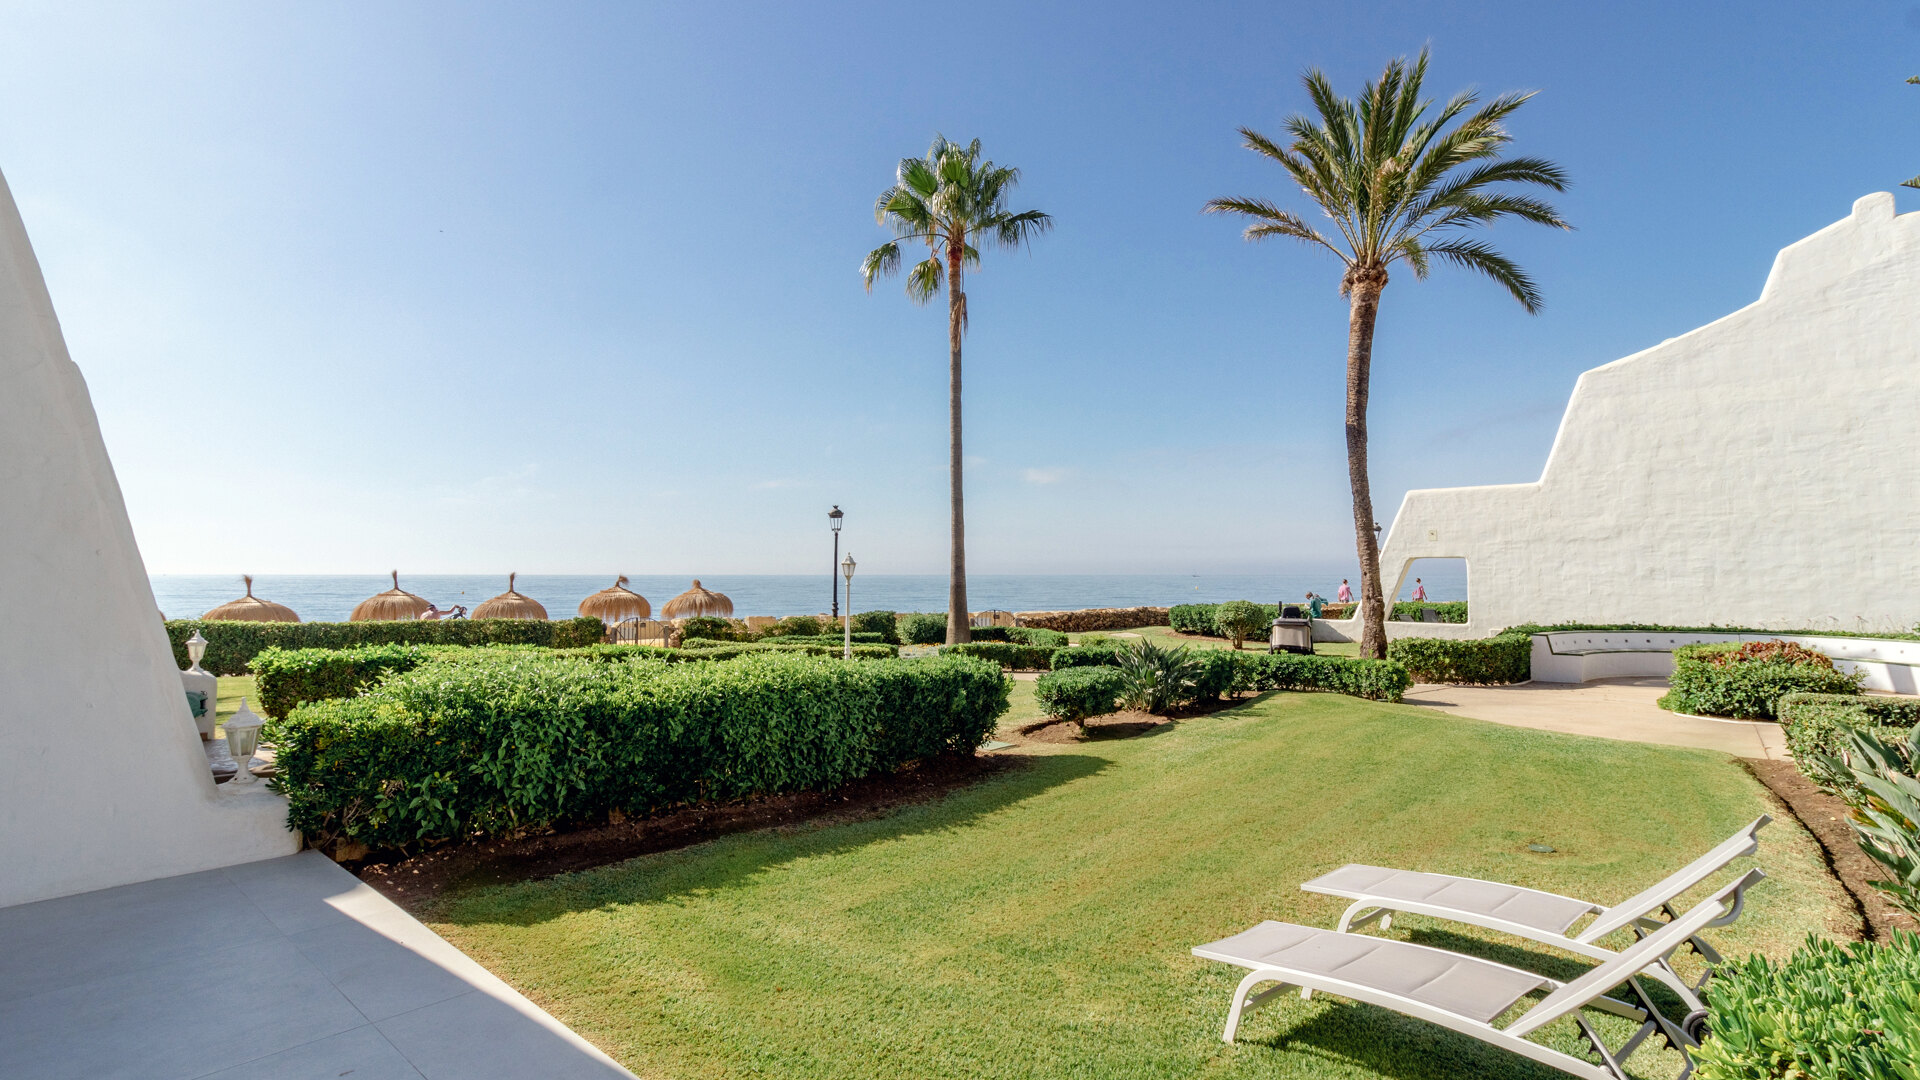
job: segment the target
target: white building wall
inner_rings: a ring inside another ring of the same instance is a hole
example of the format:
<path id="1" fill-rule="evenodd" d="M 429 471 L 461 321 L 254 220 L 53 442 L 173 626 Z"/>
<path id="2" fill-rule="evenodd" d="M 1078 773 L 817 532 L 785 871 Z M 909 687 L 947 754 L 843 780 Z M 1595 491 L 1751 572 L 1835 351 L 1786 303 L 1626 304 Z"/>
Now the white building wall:
<path id="1" fill-rule="evenodd" d="M 241 795 L 214 786 L 84 381 L 69 356 L 35 256 L 4 178 L 0 178 L 0 906 L 293 853 L 299 839 L 285 827 L 285 802 L 256 785 Z"/>
<path id="2" fill-rule="evenodd" d="M 1920 622 L 1920 212 L 1896 216 L 1893 195 L 1878 192 L 1856 201 L 1850 216 L 1780 251 L 1758 301 L 1692 332 L 1580 376 L 1540 481 L 1528 484 L 1409 491 L 1383 547 L 1382 577 L 1396 589 L 1414 558 L 1455 557 L 1467 559 L 1471 622 L 1465 626 L 1390 626 L 1390 633 L 1478 637 L 1513 624 L 1575 622 L 1872 631 L 1907 630 Z M 1358 636 L 1358 620 L 1329 624 L 1329 636 Z"/>

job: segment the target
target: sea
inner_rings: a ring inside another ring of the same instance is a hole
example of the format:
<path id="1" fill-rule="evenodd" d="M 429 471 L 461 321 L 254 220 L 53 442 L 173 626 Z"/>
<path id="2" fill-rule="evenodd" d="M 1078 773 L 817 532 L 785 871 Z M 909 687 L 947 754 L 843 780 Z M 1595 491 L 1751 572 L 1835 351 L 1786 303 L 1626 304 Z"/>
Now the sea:
<path id="1" fill-rule="evenodd" d="M 1160 606 L 1245 599 L 1268 603 L 1300 601 L 1309 590 L 1333 598 L 1343 577 L 1358 578 L 1334 565 L 1248 574 L 1096 574 L 1074 575 L 970 574 L 967 595 L 973 610 L 1062 610 L 1101 607 Z M 831 610 L 831 590 L 840 590 L 844 605 L 844 583 L 821 575 L 701 575 L 703 587 L 730 597 L 736 616 L 818 614 Z M 290 606 L 305 621 L 345 621 L 357 602 L 392 587 L 386 575 L 260 575 L 254 575 L 254 596 Z M 946 575 L 858 575 L 852 583 L 852 610 L 945 611 Z M 157 604 L 167 618 L 197 618 L 207 610 L 244 594 L 239 575 L 165 575 L 150 577 Z M 444 608 L 459 604 L 470 608 L 506 590 L 506 575 L 401 575 L 400 586 Z M 583 597 L 613 584 L 614 576 L 522 574 L 516 590 L 542 603 L 553 619 L 572 616 Z M 1416 564 L 1432 600 L 1466 599 L 1465 564 L 1451 559 Z M 635 575 L 627 585 L 651 601 L 656 611 L 692 584 L 688 575 Z M 1410 597 L 1413 573 L 1401 597 Z"/>

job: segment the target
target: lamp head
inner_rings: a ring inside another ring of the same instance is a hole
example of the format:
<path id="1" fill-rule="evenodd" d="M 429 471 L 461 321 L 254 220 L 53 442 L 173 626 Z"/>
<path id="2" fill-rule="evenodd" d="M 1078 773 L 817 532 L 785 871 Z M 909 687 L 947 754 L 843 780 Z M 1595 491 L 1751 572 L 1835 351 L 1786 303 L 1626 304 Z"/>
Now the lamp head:
<path id="1" fill-rule="evenodd" d="M 194 633 L 185 643 L 192 670 L 198 671 L 208 644 L 197 628 Z"/>
<path id="2" fill-rule="evenodd" d="M 843 513 L 837 505 L 834 505 L 828 515 L 831 529 L 836 533 L 840 531 L 842 524 Z"/>
<path id="3" fill-rule="evenodd" d="M 844 576 L 849 582 L 854 575 L 856 564 L 850 553 L 844 557 L 841 565 L 841 569 Z"/>

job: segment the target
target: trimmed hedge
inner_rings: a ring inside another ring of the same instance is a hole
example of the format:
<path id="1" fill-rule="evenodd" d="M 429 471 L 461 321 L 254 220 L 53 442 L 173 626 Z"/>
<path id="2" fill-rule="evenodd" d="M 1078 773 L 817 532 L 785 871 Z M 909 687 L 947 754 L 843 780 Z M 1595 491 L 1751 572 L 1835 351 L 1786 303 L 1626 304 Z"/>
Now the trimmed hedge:
<path id="1" fill-rule="evenodd" d="M 1051 670 L 1062 670 L 1075 667 L 1114 666 L 1118 664 L 1120 655 L 1125 649 L 1124 645 L 1110 644 L 1084 645 L 1058 649 L 1050 657 Z"/>
<path id="2" fill-rule="evenodd" d="M 1060 648 L 1052 646 L 1015 644 L 1011 642 L 989 642 L 964 643 L 942 646 L 941 655 L 955 655 L 976 657 L 993 661 L 1008 670 L 1049 670 L 1053 656 Z"/>
<path id="3" fill-rule="evenodd" d="M 389 672 L 410 670 L 428 658 L 429 649 L 424 646 L 387 644 L 344 649 L 313 648 L 293 650 L 271 647 L 257 654 L 250 663 L 256 678 L 256 701 L 265 717 L 282 718 L 301 703 L 355 696 Z"/>
<path id="4" fill-rule="evenodd" d="M 1784 642 L 1686 644 L 1674 650 L 1675 670 L 1669 681 L 1670 691 L 1657 702 L 1663 708 L 1680 713 L 1752 719 L 1776 719 L 1778 700 L 1789 693 L 1858 694 L 1861 676 L 1837 671 L 1823 655 L 1794 645 L 1791 649 L 1819 660 L 1747 658 Z"/>
<path id="5" fill-rule="evenodd" d="M 800 644 L 839 645 L 846 639 L 842 632 L 823 632 L 817 635 L 793 635 L 765 636 L 749 640 L 762 644 Z M 854 644 L 887 644 L 885 636 L 874 632 L 856 632 L 851 635 L 851 639 Z"/>
<path id="6" fill-rule="evenodd" d="M 197 629 L 209 642 L 202 666 L 214 675 L 244 675 L 252 658 L 269 647 L 290 650 L 313 648 L 342 649 L 368 645 L 400 644 L 469 646 L 510 644 L 565 648 L 584 646 L 604 640 L 606 626 L 598 619 L 584 617 L 554 621 L 490 619 L 476 620 L 273 623 L 234 621 L 168 620 L 165 625 L 179 667 L 189 666 L 185 643 Z"/>
<path id="7" fill-rule="evenodd" d="M 830 644 L 819 642 L 795 642 L 785 639 L 773 639 L 754 642 L 696 642 L 676 650 L 665 650 L 670 660 L 720 660 L 758 653 L 790 653 L 820 657 L 840 657 L 843 646 L 838 640 Z M 898 646 L 873 643 L 852 645 L 852 658 L 860 660 L 898 658 Z"/>
<path id="8" fill-rule="evenodd" d="M 1789 959 L 1776 965 L 1760 954 L 1718 965 L 1704 993 L 1710 1013 L 1708 1035 L 1691 1055 L 1698 1080 L 1912 1080 L 1920 1054 L 1920 935 L 1897 931 L 1890 943 L 1855 942 L 1842 945 L 1811 935 Z"/>
<path id="9" fill-rule="evenodd" d="M 1116 668 L 1103 666 L 1093 666 L 1051 671 L 1041 676 L 1035 687 L 1035 699 L 1043 714 L 1056 720 L 1075 722 L 1084 730 L 1086 718 L 1114 712 L 1116 703 L 1125 687 L 1125 680 Z"/>
<path id="10" fill-rule="evenodd" d="M 1202 636 L 1227 637 L 1219 628 L 1216 621 L 1220 604 L 1184 604 L 1172 606 L 1169 611 L 1169 625 L 1177 633 Z M 1279 606 L 1271 604 L 1252 604 L 1259 610 L 1261 620 L 1268 625 L 1278 616 Z"/>
<path id="11" fill-rule="evenodd" d="M 973 752 L 991 733 L 1008 704 L 1008 683 L 998 670 L 976 659 L 951 657 L 848 664 L 790 655 L 752 656 L 727 664 L 592 663 L 580 658 L 520 654 L 430 663 L 391 677 L 361 697 L 302 705 L 279 725 L 276 789 L 289 798 L 289 823 L 318 845 L 345 839 L 383 850 L 603 818 L 612 811 L 638 815 L 681 804 L 832 787 L 938 754 Z"/>
<path id="12" fill-rule="evenodd" d="M 1372 700 L 1399 702 L 1413 682 L 1407 669 L 1400 661 L 1316 655 L 1241 653 L 1234 689 L 1238 691 L 1301 690 L 1324 690 Z"/>
<path id="13" fill-rule="evenodd" d="M 1531 678 L 1530 668 L 1532 647 L 1530 634 L 1509 631 L 1488 638 L 1459 640 L 1415 637 L 1391 639 L 1388 643 L 1388 657 L 1403 664 L 1415 681 L 1436 683 L 1494 684 L 1524 682 Z"/>
<path id="14" fill-rule="evenodd" d="M 1017 644 L 1061 647 L 1069 644 L 1068 635 L 1063 632 L 1041 628 L 1023 627 L 990 626 L 972 628 L 970 637 L 973 642 L 1008 642 Z"/>
<path id="15" fill-rule="evenodd" d="M 1401 601 L 1393 604 L 1388 619 L 1399 621 L 1421 621 L 1424 609 L 1433 609 L 1440 623 L 1453 624 L 1465 624 L 1468 620 L 1468 605 L 1466 601 Z"/>
<path id="16" fill-rule="evenodd" d="M 1904 697 L 1794 692 L 1782 696 L 1777 703 L 1777 712 L 1791 753 L 1803 772 L 1818 783 L 1825 779 L 1807 770 L 1818 756 L 1837 757 L 1847 747 L 1848 737 L 1853 731 L 1865 729 L 1893 729 L 1904 732 L 1920 724 L 1920 700 Z"/>
<path id="17" fill-rule="evenodd" d="M 903 643 L 914 645 L 942 644 L 946 638 L 947 618 L 945 614 L 919 613 L 908 613 L 898 617 L 898 631 Z"/>

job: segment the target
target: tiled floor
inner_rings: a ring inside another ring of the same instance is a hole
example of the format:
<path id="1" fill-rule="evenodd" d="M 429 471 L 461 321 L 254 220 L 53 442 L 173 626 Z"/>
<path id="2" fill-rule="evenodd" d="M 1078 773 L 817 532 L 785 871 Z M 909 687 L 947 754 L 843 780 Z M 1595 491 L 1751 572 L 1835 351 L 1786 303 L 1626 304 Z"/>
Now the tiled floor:
<path id="1" fill-rule="evenodd" d="M 13 1080 L 189 1080 L 193 1078 L 319 1080 L 491 1080 L 614 1080 L 632 1075 L 394 905 L 314 851 L 293 856 L 0 909 L 0 1076 Z"/>

